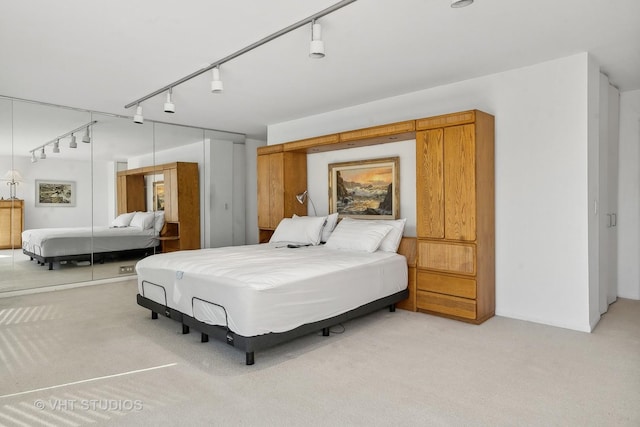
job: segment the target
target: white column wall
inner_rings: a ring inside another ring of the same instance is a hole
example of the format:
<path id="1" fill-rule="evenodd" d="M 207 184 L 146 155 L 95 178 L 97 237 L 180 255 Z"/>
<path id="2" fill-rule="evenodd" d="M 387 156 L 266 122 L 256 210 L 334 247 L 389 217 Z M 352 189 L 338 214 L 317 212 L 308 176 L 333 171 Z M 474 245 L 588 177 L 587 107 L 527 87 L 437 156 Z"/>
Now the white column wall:
<path id="1" fill-rule="evenodd" d="M 589 311 L 588 209 L 590 205 L 588 189 L 588 81 L 589 59 L 586 53 L 523 68 L 373 102 L 288 122 L 271 125 L 268 129 L 268 143 L 273 144 L 347 130 L 470 109 L 480 109 L 496 116 L 496 311 L 499 315 L 585 331 L 591 330 Z M 317 201 L 326 199 L 326 194 L 315 192 L 310 195 Z"/>

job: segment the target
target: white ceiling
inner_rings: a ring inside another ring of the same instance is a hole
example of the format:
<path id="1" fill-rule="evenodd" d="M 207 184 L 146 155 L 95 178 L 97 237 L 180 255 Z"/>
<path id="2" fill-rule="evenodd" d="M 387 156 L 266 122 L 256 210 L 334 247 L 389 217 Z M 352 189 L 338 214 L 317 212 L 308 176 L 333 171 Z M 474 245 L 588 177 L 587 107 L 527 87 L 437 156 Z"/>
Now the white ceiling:
<path id="1" fill-rule="evenodd" d="M 469 8 L 451 9 L 447 0 L 359 0 L 321 19 L 327 55 L 322 61 L 308 58 L 309 26 L 302 27 L 221 66 L 224 94 L 211 94 L 209 72 L 173 89 L 176 114 L 162 113 L 163 95 L 143 102 L 145 118 L 242 133 L 254 138 L 265 139 L 267 125 L 537 63 L 586 51 L 590 52 L 620 91 L 640 89 L 640 0 L 477 0 Z M 334 4 L 338 0 L 193 0 L 182 2 L 163 0 L 64 0 L 25 0 L 0 2 L 0 94 L 115 114 L 134 115 L 124 105 L 187 75 L 293 23 Z"/>

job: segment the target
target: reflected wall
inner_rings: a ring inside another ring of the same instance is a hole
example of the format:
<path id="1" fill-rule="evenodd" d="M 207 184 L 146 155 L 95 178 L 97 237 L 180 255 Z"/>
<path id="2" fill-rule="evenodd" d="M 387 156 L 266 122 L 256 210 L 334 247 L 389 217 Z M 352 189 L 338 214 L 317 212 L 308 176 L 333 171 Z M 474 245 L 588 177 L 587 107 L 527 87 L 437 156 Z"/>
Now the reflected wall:
<path id="1" fill-rule="evenodd" d="M 244 135 L 169 124 L 145 120 L 144 124 L 136 124 L 129 118 L 21 100 L 0 98 L 0 179 L 10 170 L 18 170 L 23 178 L 17 188 L 17 197 L 24 201 L 24 230 L 56 229 L 85 227 L 91 230 L 94 244 L 98 227 L 110 227 L 117 215 L 117 173 L 121 170 L 140 168 L 178 161 L 198 163 L 200 192 L 201 247 L 222 246 L 244 243 L 244 221 L 237 218 L 244 218 Z M 134 266 L 139 258 L 106 260 L 95 257 L 54 263 L 51 271 L 48 265 L 41 265 L 24 254 L 21 247 L 0 249 L 0 292 L 121 277 L 133 273 L 122 272 L 120 266 Z M 75 190 L 75 204 L 71 206 L 38 204 L 37 182 L 72 182 Z M 89 128 L 90 142 L 82 142 L 86 129 L 75 134 L 77 146 L 73 149 L 70 135 L 60 139 L 54 154 L 54 144 L 45 145 L 45 158 L 40 158 L 42 145 L 78 127 L 94 122 Z M 144 187 L 145 211 L 156 210 L 153 191 L 161 183 L 162 175 L 148 175 Z M 10 188 L 0 181 L 0 197 L 8 198 Z"/>

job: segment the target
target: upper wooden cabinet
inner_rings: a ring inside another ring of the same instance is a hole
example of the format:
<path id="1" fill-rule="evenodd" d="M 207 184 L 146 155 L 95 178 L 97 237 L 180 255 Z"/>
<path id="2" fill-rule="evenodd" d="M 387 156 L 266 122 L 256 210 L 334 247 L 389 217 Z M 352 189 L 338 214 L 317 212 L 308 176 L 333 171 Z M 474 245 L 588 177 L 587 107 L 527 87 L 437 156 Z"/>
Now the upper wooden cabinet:
<path id="1" fill-rule="evenodd" d="M 24 227 L 24 200 L 12 199 L 0 200 L 0 249 L 20 249 L 22 245 L 21 235 Z"/>
<path id="2" fill-rule="evenodd" d="M 417 309 L 478 323 L 494 315 L 495 306 L 494 126 L 494 116 L 478 111 L 472 111 L 420 121 L 422 127 L 428 129 L 416 133 L 416 196 L 418 245 L 417 250 Z"/>
<path id="3" fill-rule="evenodd" d="M 200 248 L 200 204 L 198 164 L 187 162 L 170 163 L 118 172 L 117 183 L 118 214 L 129 212 L 151 210 L 146 206 L 147 194 L 144 177 L 150 175 L 163 175 L 164 185 L 165 209 L 165 226 L 161 232 L 162 252 Z"/>
<path id="4" fill-rule="evenodd" d="M 283 218 L 290 217 L 294 214 L 301 215 L 306 215 L 306 206 L 298 203 L 295 196 L 306 190 L 307 172 L 306 154 L 299 152 L 275 152 L 264 154 L 262 150 L 257 157 L 258 199 L 258 226 L 260 230 L 260 241 L 268 240 L 269 230 L 274 230 Z"/>

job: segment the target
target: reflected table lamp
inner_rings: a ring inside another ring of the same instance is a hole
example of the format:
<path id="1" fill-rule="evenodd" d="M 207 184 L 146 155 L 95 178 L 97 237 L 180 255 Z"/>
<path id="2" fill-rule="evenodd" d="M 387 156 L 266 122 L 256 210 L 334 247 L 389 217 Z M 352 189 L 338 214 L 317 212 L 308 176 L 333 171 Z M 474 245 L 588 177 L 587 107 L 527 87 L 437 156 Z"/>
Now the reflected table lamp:
<path id="1" fill-rule="evenodd" d="M 17 199 L 16 194 L 16 188 L 23 179 L 19 171 L 15 170 L 10 170 L 4 175 L 3 180 L 7 181 L 7 185 L 9 186 L 10 191 L 10 195 L 9 199 L 13 200 Z"/>

